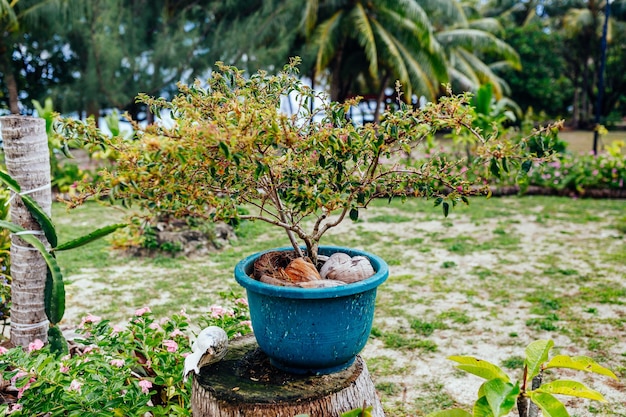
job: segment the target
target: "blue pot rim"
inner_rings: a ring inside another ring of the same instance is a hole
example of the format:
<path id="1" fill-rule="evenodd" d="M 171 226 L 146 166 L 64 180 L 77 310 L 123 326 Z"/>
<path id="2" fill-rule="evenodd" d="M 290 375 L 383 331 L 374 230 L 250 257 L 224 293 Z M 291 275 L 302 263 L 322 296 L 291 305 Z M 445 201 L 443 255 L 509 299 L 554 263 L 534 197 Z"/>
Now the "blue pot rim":
<path id="1" fill-rule="evenodd" d="M 273 251 L 282 251 L 293 250 L 293 247 L 284 247 L 258 252 L 249 256 L 238 262 L 234 269 L 235 279 L 240 285 L 250 291 L 270 296 L 299 299 L 319 299 L 343 297 L 365 292 L 381 285 L 388 278 L 389 270 L 387 263 L 381 258 L 368 252 L 356 249 L 337 246 L 319 246 L 319 254 L 330 255 L 337 252 L 345 253 L 351 256 L 364 256 L 368 258 L 376 272 L 373 276 L 358 282 L 335 287 L 323 288 L 312 288 L 284 287 L 263 283 L 248 276 L 245 270 L 251 270 L 253 264 L 262 254 Z"/>

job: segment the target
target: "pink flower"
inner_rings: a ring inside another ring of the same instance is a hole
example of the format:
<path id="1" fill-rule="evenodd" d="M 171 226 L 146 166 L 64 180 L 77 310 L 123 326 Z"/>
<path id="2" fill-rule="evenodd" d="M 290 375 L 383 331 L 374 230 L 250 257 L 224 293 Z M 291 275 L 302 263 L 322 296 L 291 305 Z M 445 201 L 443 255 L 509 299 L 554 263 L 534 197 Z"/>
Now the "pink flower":
<path id="1" fill-rule="evenodd" d="M 183 317 L 189 319 L 188 313 L 187 315 L 185 308 L 181 309 L 180 313 L 179 314 Z"/>
<path id="2" fill-rule="evenodd" d="M 210 306 L 211 313 L 211 317 L 215 318 L 219 318 L 223 317 L 226 312 L 226 311 L 223 307 L 215 305 L 211 305 L 213 306 Z"/>
<path id="3" fill-rule="evenodd" d="M 186 352 L 181 355 L 184 359 L 185 358 L 191 354 L 191 352 Z"/>
<path id="4" fill-rule="evenodd" d="M 146 380 L 142 380 L 138 383 L 141 388 L 143 394 L 149 394 L 149 390 L 152 386 L 152 384 L 150 381 Z"/>
<path id="5" fill-rule="evenodd" d="M 597 176 L 599 173 L 599 171 L 597 170 L 593 170 L 591 174 L 593 176 Z"/>
<path id="6" fill-rule="evenodd" d="M 249 330 L 253 330 L 251 321 L 249 320 L 244 320 L 246 321 L 242 321 L 238 324 L 242 325 L 247 326 L 251 329 Z"/>
<path id="7" fill-rule="evenodd" d="M 157 323 L 151 323 L 148 327 L 151 329 L 155 330 L 160 331 L 162 330 L 161 326 Z"/>
<path id="8" fill-rule="evenodd" d="M 23 395 L 26 390 L 30 387 L 31 383 L 36 381 L 35 378 L 31 377 L 28 383 L 18 389 L 18 396 L 17 394 L 18 399 L 22 398 Z M 28 373 L 21 371 L 18 372 L 18 373 L 11 378 L 11 384 L 14 385 L 16 384 L 17 380 L 23 377 L 28 375 Z"/>
<path id="9" fill-rule="evenodd" d="M 236 304 L 240 304 L 246 306 L 248 306 L 248 302 L 247 299 L 243 298 L 239 298 L 234 301 Z"/>
<path id="10" fill-rule="evenodd" d="M 60 365 L 60 372 L 63 373 L 68 373 L 70 369 L 68 366 L 62 363 Z"/>
<path id="11" fill-rule="evenodd" d="M 88 346 L 83 350 L 83 354 L 86 354 L 94 350 L 94 347 L 92 346 Z"/>
<path id="12" fill-rule="evenodd" d="M 99 322 L 102 320 L 101 317 L 92 315 L 93 314 L 88 314 L 87 316 L 83 318 L 80 324 L 80 327 L 83 327 L 85 324 L 90 323 L 94 323 L 94 324 Z"/>
<path id="13" fill-rule="evenodd" d="M 35 341 L 31 342 L 28 346 L 28 351 L 31 352 L 39 350 L 43 348 L 44 344 L 40 339 L 36 339 Z"/>
<path id="14" fill-rule="evenodd" d="M 111 336 L 112 335 L 116 335 L 122 331 L 123 330 L 120 326 L 116 325 L 115 324 L 112 328 Z"/>
<path id="15" fill-rule="evenodd" d="M 12 404 L 9 409 L 9 414 L 22 410 L 22 407 L 24 407 L 20 404 Z"/>
<path id="16" fill-rule="evenodd" d="M 184 338 L 185 334 L 179 329 L 176 329 L 170 333 L 170 337 L 175 338 L 173 337 L 179 336 L 183 336 Z"/>
<path id="17" fill-rule="evenodd" d="M 148 307 L 145 307 L 138 309 L 135 311 L 135 315 L 139 317 L 140 317 L 147 313 L 151 312 L 150 308 Z"/>
<path id="18" fill-rule="evenodd" d="M 110 361 L 110 364 L 113 366 L 120 367 L 124 366 L 124 360 L 120 359 L 114 359 Z"/>
<path id="19" fill-rule="evenodd" d="M 68 389 L 70 391 L 74 391 L 80 393 L 81 391 L 82 383 L 81 383 L 75 379 L 73 380 L 72 380 L 70 385 Z"/>
<path id="20" fill-rule="evenodd" d="M 167 349 L 167 351 L 172 353 L 177 351 L 178 347 L 178 344 L 173 340 L 165 340 L 163 343 L 164 347 L 165 345 Z"/>
<path id="21" fill-rule="evenodd" d="M 460 173 L 464 173 L 468 171 L 468 168 L 465 166 L 464 166 L 460 169 Z"/>
<path id="22" fill-rule="evenodd" d="M 0 355 L 4 354 L 8 352 L 8 349 L 2 346 L 0 346 Z"/>

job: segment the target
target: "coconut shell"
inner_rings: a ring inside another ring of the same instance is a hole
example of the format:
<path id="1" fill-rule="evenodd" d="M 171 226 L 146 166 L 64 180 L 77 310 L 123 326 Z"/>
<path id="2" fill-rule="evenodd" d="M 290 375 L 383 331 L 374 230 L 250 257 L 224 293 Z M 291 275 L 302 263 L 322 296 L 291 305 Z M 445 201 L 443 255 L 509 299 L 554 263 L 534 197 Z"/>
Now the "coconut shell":
<path id="1" fill-rule="evenodd" d="M 375 272 L 368 258 L 363 256 L 359 256 L 351 257 L 344 253 L 336 253 L 331 255 L 321 269 L 320 274 L 324 280 L 337 280 L 346 283 L 352 283 L 361 281 L 372 276 Z"/>
<path id="2" fill-rule="evenodd" d="M 305 258 L 297 258 L 292 260 L 289 264 L 284 270 L 287 280 L 294 283 L 298 283 L 312 281 L 320 280 L 322 279 L 319 273 L 316 268 L 311 261 Z"/>

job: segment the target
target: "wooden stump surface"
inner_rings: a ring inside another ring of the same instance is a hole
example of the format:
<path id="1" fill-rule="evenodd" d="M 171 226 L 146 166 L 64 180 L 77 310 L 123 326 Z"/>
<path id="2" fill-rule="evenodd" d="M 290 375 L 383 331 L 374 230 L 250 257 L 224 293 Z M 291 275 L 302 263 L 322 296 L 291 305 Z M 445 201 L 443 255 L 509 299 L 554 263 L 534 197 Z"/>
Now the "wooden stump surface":
<path id="1" fill-rule="evenodd" d="M 312 417 L 325 416 L 339 416 L 344 412 L 367 405 L 374 407 L 373 417 L 383 417 L 384 413 L 365 363 L 361 357 L 357 357 L 355 363 L 345 370 L 330 375 L 306 376 L 290 374 L 277 369 L 270 364 L 269 359 L 258 347 L 253 335 L 248 335 L 230 341 L 228 353 L 222 361 L 203 368 L 199 375 L 194 375 L 192 398 L 192 409 L 194 417 L 246 417 L 250 416 L 293 417 L 299 414 L 308 414 Z"/>

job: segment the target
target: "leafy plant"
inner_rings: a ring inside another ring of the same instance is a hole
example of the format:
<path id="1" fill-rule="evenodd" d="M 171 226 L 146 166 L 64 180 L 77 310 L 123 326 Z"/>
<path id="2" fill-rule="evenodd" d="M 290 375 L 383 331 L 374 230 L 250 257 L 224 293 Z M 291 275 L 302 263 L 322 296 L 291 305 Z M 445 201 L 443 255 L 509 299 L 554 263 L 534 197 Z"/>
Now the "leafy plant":
<path id="1" fill-rule="evenodd" d="M 55 225 L 48 215 L 30 195 L 21 193 L 21 187 L 11 176 L 4 172 L 0 171 L 0 182 L 14 193 L 18 194 L 33 217 L 39 224 L 49 245 L 50 249 L 37 237 L 17 224 L 4 220 L 0 220 L 0 228 L 19 235 L 21 239 L 39 251 L 47 264 L 47 276 L 45 290 L 45 313 L 52 326 L 48 329 L 48 335 L 53 351 L 60 353 L 67 349 L 62 333 L 56 325 L 62 320 L 65 310 L 65 287 L 61 270 L 56 260 L 56 252 L 78 248 L 95 240 L 105 236 L 126 225 L 122 224 L 113 224 L 96 230 L 84 236 L 59 244 Z"/>
<path id="2" fill-rule="evenodd" d="M 617 379 L 614 373 L 598 364 L 589 357 L 582 356 L 572 357 L 564 355 L 557 355 L 548 360 L 548 355 L 555 343 L 550 340 L 538 340 L 528 345 L 525 352 L 523 379 L 514 383 L 501 368 L 487 361 L 468 356 L 453 356 L 448 358 L 458 363 L 457 368 L 485 379 L 478 392 L 478 398 L 471 413 L 461 409 L 453 409 L 432 413 L 427 417 L 498 417 L 507 415 L 516 405 L 520 417 L 536 417 L 540 408 L 545 417 L 569 417 L 564 405 L 554 395 L 564 395 L 601 401 L 605 401 L 602 394 L 577 381 L 559 379 L 543 384 L 544 370 L 564 368 L 594 373 Z"/>
<path id="3" fill-rule="evenodd" d="M 452 205 L 468 201 L 467 196 L 488 193 L 482 181 L 469 182 L 453 170 L 463 162 L 440 155 L 416 166 L 405 163 L 405 156 L 441 129 L 465 130 L 476 137 L 479 158 L 487 174 L 529 167 L 534 156 L 524 151 L 523 143 L 514 144 L 504 138 L 485 138 L 473 126 L 469 94 L 442 98 L 421 108 L 408 107 L 400 98 L 400 85 L 397 105 L 382 115 L 380 123 L 357 126 L 348 117 L 350 107 L 358 102 L 354 100 L 343 103 L 329 102 L 324 94 L 314 91 L 297 78 L 298 59 L 294 59 L 277 76 L 262 72 L 246 77 L 236 68 L 218 64 L 207 84 L 179 85 L 180 93 L 170 101 L 141 95 L 139 101 L 148 105 L 156 117 L 169 118 L 166 122 L 145 126 L 131 120 L 136 140 L 112 137 L 98 130 L 93 121 L 63 120 L 57 130 L 66 139 L 114 150 L 119 157 L 115 165 L 105 173 L 97 186 L 83 188 L 72 204 L 78 204 L 93 196 L 106 195 L 127 205 L 136 204 L 154 215 L 170 215 L 176 218 L 192 216 L 235 223 L 241 220 L 260 220 L 284 229 L 295 251 L 302 257 L 301 242 L 315 263 L 320 238 L 347 218 L 357 220 L 361 209 L 366 208 L 373 199 L 411 196 L 433 198 L 446 215 Z M 245 215 L 238 208 L 243 205 L 255 208 Z M 293 110 L 288 113 L 282 109 L 288 99 Z"/>
<path id="4" fill-rule="evenodd" d="M 5 229 L 0 229 L 0 320 L 6 322 L 10 314 L 11 298 L 10 256 L 10 247 L 11 243 L 10 238 L 10 232 Z M 0 189 L 0 220 L 7 220 L 9 217 L 9 206 L 8 204 L 10 196 L 8 190 L 4 189 Z"/>
<path id="5" fill-rule="evenodd" d="M 9 350 L 0 347 L 0 370 L 3 380 L 11 382 L 16 398 L 8 397 L 9 401 L 0 405 L 0 415 L 23 416 L 46 415 L 51 416 L 137 416 L 141 415 L 164 416 L 190 416 L 191 382 L 185 383 L 183 379 L 184 358 L 190 350 L 190 322 L 183 310 L 169 318 L 156 319 L 148 307 L 137 309 L 133 317 L 123 327 L 92 315 L 85 316 L 78 331 L 79 337 L 73 341 L 71 353 L 60 358 L 51 348 L 35 341 L 28 349 L 16 348 Z M 231 306 L 211 306 L 211 312 L 201 320 L 208 325 L 219 325 L 231 336 L 250 332 L 246 299 L 234 299 Z"/>

